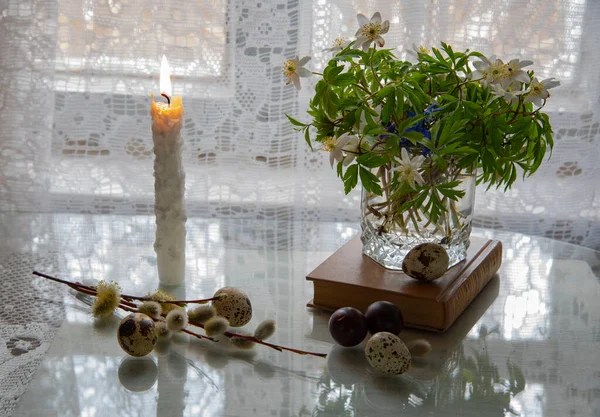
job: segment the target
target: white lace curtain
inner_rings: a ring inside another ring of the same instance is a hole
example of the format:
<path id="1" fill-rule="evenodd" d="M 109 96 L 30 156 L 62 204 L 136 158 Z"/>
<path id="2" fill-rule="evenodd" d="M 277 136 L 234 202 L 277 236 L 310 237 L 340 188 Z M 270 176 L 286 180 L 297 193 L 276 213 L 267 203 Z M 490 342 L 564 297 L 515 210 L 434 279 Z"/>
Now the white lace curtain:
<path id="1" fill-rule="evenodd" d="M 188 211 L 191 215 L 359 221 L 359 193 L 346 196 L 324 153 L 313 153 L 285 119 L 285 112 L 302 118 L 310 97 L 311 79 L 300 93 L 285 84 L 280 69 L 283 61 L 296 55 L 312 55 L 311 69 L 321 69 L 330 56 L 324 50 L 336 36 L 352 37 L 357 28 L 356 13 L 380 12 L 391 24 L 385 46 L 398 46 L 397 55 L 404 56 L 413 43 L 427 45 L 446 41 L 458 49 L 470 48 L 507 58 L 532 59 L 540 78 L 555 77 L 561 80 L 547 107 L 555 132 L 555 148 L 551 158 L 536 174 L 507 192 L 478 190 L 475 225 L 544 235 L 600 249 L 600 113 L 598 109 L 600 72 L 600 2 L 592 0 L 409 0 L 398 1 L 344 0 L 182 0 L 178 1 L 114 0 L 5 0 L 0 3 L 0 211 L 36 211 L 135 214 L 153 214 L 152 146 L 149 110 L 150 92 L 158 93 L 159 58 L 165 53 L 174 69 L 174 92 L 183 96 L 186 113 L 183 129 Z"/>

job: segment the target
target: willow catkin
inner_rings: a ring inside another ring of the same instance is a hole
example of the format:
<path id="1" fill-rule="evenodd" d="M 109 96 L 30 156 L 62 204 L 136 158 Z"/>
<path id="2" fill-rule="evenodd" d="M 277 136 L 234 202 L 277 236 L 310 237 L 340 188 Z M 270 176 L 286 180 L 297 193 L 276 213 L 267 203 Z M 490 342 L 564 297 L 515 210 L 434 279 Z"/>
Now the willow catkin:
<path id="1" fill-rule="evenodd" d="M 91 307 L 91 312 L 94 317 L 107 317 L 111 315 L 118 306 L 120 302 L 120 288 L 117 283 L 113 282 L 100 281 L 96 288 L 96 297 L 94 302 Z"/>
<path id="2" fill-rule="evenodd" d="M 192 310 L 188 311 L 188 317 L 189 321 L 193 324 L 203 324 L 216 315 L 216 311 L 214 307 L 210 305 L 201 305 Z"/>
<path id="3" fill-rule="evenodd" d="M 257 342 L 240 337 L 233 336 L 230 340 L 233 345 L 234 346 L 240 349 L 247 350 L 252 349 L 256 343 Z"/>
<path id="4" fill-rule="evenodd" d="M 138 308 L 139 312 L 147 315 L 153 318 L 157 319 L 161 317 L 162 310 L 161 306 L 158 302 L 152 301 L 144 301 Z"/>
<path id="5" fill-rule="evenodd" d="M 167 340 L 171 338 L 173 333 L 172 332 L 167 326 L 166 322 L 162 321 L 157 321 L 159 322 L 155 322 L 155 326 L 157 334 L 160 339 Z"/>
<path id="6" fill-rule="evenodd" d="M 255 338 L 262 341 L 266 340 L 274 334 L 276 329 L 274 320 L 265 320 L 259 324 L 255 330 L 254 335 Z"/>
<path id="7" fill-rule="evenodd" d="M 225 318 L 220 316 L 216 316 L 209 319 L 204 325 L 204 329 L 207 336 L 211 337 L 220 335 L 226 332 L 229 326 L 229 321 Z"/>
<path id="8" fill-rule="evenodd" d="M 174 309 L 167 314 L 166 319 L 167 327 L 172 331 L 177 332 L 183 330 L 187 326 L 188 322 L 188 317 L 184 309 Z"/>
<path id="9" fill-rule="evenodd" d="M 173 301 L 177 299 L 171 294 L 165 291 L 161 290 L 157 290 L 157 291 L 148 297 L 153 301 L 159 302 L 161 305 L 162 313 L 166 314 L 173 310 L 182 308 L 181 306 L 171 303 L 164 303 L 164 301 Z"/>

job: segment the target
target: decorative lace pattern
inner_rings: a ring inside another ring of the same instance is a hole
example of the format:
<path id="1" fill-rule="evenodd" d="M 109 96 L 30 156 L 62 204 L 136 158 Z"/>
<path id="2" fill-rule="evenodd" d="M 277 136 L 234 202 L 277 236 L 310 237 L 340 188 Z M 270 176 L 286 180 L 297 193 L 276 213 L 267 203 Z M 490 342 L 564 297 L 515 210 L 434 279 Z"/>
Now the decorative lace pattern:
<path id="1" fill-rule="evenodd" d="M 43 280 L 31 278 L 32 269 L 42 267 L 57 270 L 58 263 L 56 255 L 43 256 L 28 254 L 0 258 L 0 281 L 2 285 L 0 316 L 0 416 L 9 416 L 16 405 L 18 398 L 22 395 L 42 360 L 65 316 L 61 295 L 65 289 Z"/>
<path id="2" fill-rule="evenodd" d="M 320 71 L 331 54 L 323 51 L 339 35 L 351 39 L 357 27 L 356 12 L 371 15 L 377 9 L 391 21 L 385 46 L 398 46 L 401 57 L 415 44 L 432 45 L 444 40 L 458 49 L 470 48 L 509 58 L 530 58 L 542 78 L 553 76 L 561 80 L 548 107 L 557 137 L 552 158 L 532 177 L 509 192 L 477 190 L 474 225 L 548 236 L 599 249 L 600 243 L 600 114 L 598 110 L 600 53 L 595 44 L 599 29 L 600 5 L 593 1 L 567 0 L 553 1 L 438 0 L 422 2 L 324 0 L 317 2 L 286 0 L 188 2 L 100 1 L 67 0 L 62 2 L 34 0 L 28 2 L 12 1 L 0 6 L 0 197 L 0 210 L 124 214 L 153 214 L 153 198 L 150 92 L 158 93 L 158 74 L 161 55 L 166 54 L 173 69 L 174 94 L 182 94 L 186 112 L 182 131 L 188 214 L 192 216 L 360 221 L 359 192 L 346 196 L 323 152 L 311 152 L 283 115 L 288 112 L 301 119 L 309 101 L 312 79 L 304 80 L 302 92 L 285 86 L 279 65 L 294 56 L 312 55 L 311 70 Z"/>

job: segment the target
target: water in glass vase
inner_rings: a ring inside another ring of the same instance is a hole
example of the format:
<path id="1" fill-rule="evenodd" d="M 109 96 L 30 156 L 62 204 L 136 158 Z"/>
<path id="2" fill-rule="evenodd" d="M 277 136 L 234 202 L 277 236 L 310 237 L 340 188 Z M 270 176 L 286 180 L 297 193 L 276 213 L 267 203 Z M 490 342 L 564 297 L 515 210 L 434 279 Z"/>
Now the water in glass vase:
<path id="1" fill-rule="evenodd" d="M 463 191 L 464 195 L 454 200 L 439 193 L 431 193 L 419 204 L 408 204 L 418 193 L 404 193 L 399 197 L 392 195 L 386 195 L 384 182 L 384 192 L 381 196 L 362 190 L 361 218 L 363 253 L 384 267 L 394 270 L 401 270 L 404 258 L 409 251 L 419 244 L 430 242 L 439 243 L 446 249 L 452 266 L 465 259 L 471 233 L 476 181 L 474 173 L 462 171 L 454 174 L 450 171 L 436 177 L 436 184 L 446 184 L 452 181 L 461 181 L 455 190 Z M 432 220 L 430 198 L 438 198 L 446 210 Z M 384 169 L 377 172 L 378 176 L 389 176 L 391 181 L 391 170 Z"/>

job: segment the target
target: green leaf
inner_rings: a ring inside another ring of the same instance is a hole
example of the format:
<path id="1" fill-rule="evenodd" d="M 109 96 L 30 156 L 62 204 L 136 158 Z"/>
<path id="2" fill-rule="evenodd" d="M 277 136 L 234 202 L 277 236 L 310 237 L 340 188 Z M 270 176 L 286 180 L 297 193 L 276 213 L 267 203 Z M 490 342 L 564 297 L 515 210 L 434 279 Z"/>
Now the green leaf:
<path id="1" fill-rule="evenodd" d="M 371 122 L 373 123 L 368 123 L 363 130 L 363 136 L 371 136 L 376 137 L 383 134 L 388 134 L 387 130 L 384 128 L 382 124 L 375 122 Z"/>
<path id="2" fill-rule="evenodd" d="M 421 192 L 415 200 L 414 203 L 414 207 L 416 208 L 420 208 L 424 202 L 427 197 L 428 193 L 426 192 Z"/>
<path id="3" fill-rule="evenodd" d="M 336 116 L 338 109 L 339 99 L 335 93 L 335 92 L 328 88 L 324 90 L 323 95 L 323 105 L 327 114 L 332 118 Z"/>
<path id="4" fill-rule="evenodd" d="M 396 96 L 395 103 L 395 114 L 396 118 L 400 119 L 403 117 L 404 113 L 404 96 L 402 91 L 400 88 L 396 88 L 395 91 Z"/>
<path id="5" fill-rule="evenodd" d="M 418 109 L 423 108 L 422 101 L 418 94 L 410 88 L 402 88 L 402 91 L 412 106 L 413 108 Z"/>
<path id="6" fill-rule="evenodd" d="M 437 57 L 441 64 L 442 63 L 446 63 L 446 62 L 443 56 L 440 51 L 436 48 L 432 48 L 432 51 L 436 57 Z"/>
<path id="7" fill-rule="evenodd" d="M 468 63 L 468 56 L 465 55 L 457 60 L 454 66 L 456 70 L 461 70 L 463 66 Z"/>
<path id="8" fill-rule="evenodd" d="M 432 222 L 437 223 L 441 215 L 445 210 L 445 208 L 439 197 L 439 196 L 435 187 L 430 188 L 429 200 L 425 206 L 425 213 L 428 214 L 429 218 Z"/>
<path id="9" fill-rule="evenodd" d="M 330 64 L 325 68 L 324 73 L 324 79 L 328 82 L 329 82 L 334 79 L 337 75 L 343 71 L 344 67 L 343 65 L 338 66 L 336 61 L 330 61 Z"/>
<path id="10" fill-rule="evenodd" d="M 366 191 L 371 192 L 378 195 L 382 195 L 382 190 L 378 183 L 379 181 L 376 175 L 375 175 L 366 168 L 360 167 L 359 173 L 362 184 Z"/>
<path id="11" fill-rule="evenodd" d="M 454 59 L 454 53 L 450 45 L 449 45 L 442 41 L 441 43 L 442 47 L 442 48 L 448 55 L 453 61 Z"/>
<path id="12" fill-rule="evenodd" d="M 453 189 L 457 187 L 457 186 L 461 184 L 461 181 L 459 180 L 453 180 L 455 181 L 450 181 L 445 183 L 439 184 L 437 187 L 440 189 Z"/>
<path id="13" fill-rule="evenodd" d="M 323 80 L 321 80 L 316 84 L 315 89 L 315 96 L 314 94 L 312 101 L 311 99 L 311 104 L 317 105 L 322 99 L 322 96 L 326 89 L 328 89 L 328 84 Z"/>
<path id="14" fill-rule="evenodd" d="M 353 164 L 347 168 L 343 178 L 345 194 L 347 194 L 357 185 L 358 181 L 358 172 L 359 164 Z"/>
<path id="15" fill-rule="evenodd" d="M 460 146 L 457 144 L 452 144 L 436 150 L 436 152 L 440 155 L 455 154 L 453 155 L 470 154 L 476 154 L 480 152 L 468 146 Z"/>
<path id="16" fill-rule="evenodd" d="M 461 190 L 447 189 L 439 187 L 438 186 L 438 190 L 441 194 L 450 199 L 456 201 L 460 198 L 464 197 L 465 193 L 465 191 Z"/>
<path id="17" fill-rule="evenodd" d="M 403 204 L 402 204 L 398 210 L 399 212 L 403 212 L 411 208 L 420 208 L 423 203 L 425 200 L 428 194 L 427 189 L 424 190 L 426 191 L 418 190 L 417 191 L 417 196 L 407 201 Z M 410 188 L 409 184 L 405 185 Z"/>
<path id="18" fill-rule="evenodd" d="M 508 171 L 508 180 L 506 181 L 506 185 L 504 189 L 506 191 L 510 188 L 517 178 L 517 172 L 515 164 L 510 164 L 510 167 Z"/>
<path id="19" fill-rule="evenodd" d="M 392 115 L 394 111 L 395 105 L 395 96 L 394 91 L 387 96 L 386 101 L 382 109 L 381 118 L 382 122 L 387 123 L 389 122 Z"/>
<path id="20" fill-rule="evenodd" d="M 431 150 L 434 150 L 435 148 L 433 141 L 424 136 L 423 137 L 422 139 L 418 141 L 418 143 Z"/>
<path id="21" fill-rule="evenodd" d="M 407 132 L 405 130 L 405 132 L 401 134 L 401 136 L 407 139 L 411 140 L 411 142 L 415 143 L 423 139 L 424 135 L 420 132 L 413 131 Z"/>
<path id="22" fill-rule="evenodd" d="M 444 94 L 440 96 L 442 99 L 447 101 L 454 102 L 458 100 L 458 98 L 449 94 Z"/>
<path id="23" fill-rule="evenodd" d="M 448 165 L 445 159 L 440 156 L 439 154 L 435 153 L 433 154 L 432 155 L 432 159 L 435 164 L 443 171 L 445 171 L 446 170 Z"/>
<path id="24" fill-rule="evenodd" d="M 489 169 L 493 169 L 496 165 L 494 156 L 486 149 L 484 149 L 483 148 L 481 157 L 483 164 L 483 166 L 488 168 Z"/>
<path id="25" fill-rule="evenodd" d="M 313 149 L 312 144 L 310 138 L 309 130 L 308 125 L 305 129 L 305 131 L 304 135 L 306 143 L 308 144 L 312 151 Z"/>
<path id="26" fill-rule="evenodd" d="M 480 105 L 474 102 L 470 101 L 463 101 L 462 104 L 466 109 L 472 111 L 470 112 L 475 112 L 479 110 L 480 109 Z"/>
<path id="27" fill-rule="evenodd" d="M 333 59 L 341 60 L 339 59 L 344 59 L 347 57 L 353 58 L 354 57 L 361 57 L 365 54 L 362 50 L 353 48 L 347 48 L 342 51 L 338 53 L 336 57 Z"/>
<path id="28" fill-rule="evenodd" d="M 530 169 L 530 174 L 533 174 L 539 167 L 543 161 L 543 157 L 545 154 L 546 150 L 546 146 L 545 142 L 538 142 L 535 147 L 534 151 L 536 155 Z"/>
<path id="29" fill-rule="evenodd" d="M 395 87 L 392 85 L 388 85 L 384 87 L 375 95 L 375 99 L 380 100 L 381 100 L 386 96 L 387 96 L 392 93 L 395 93 Z"/>
<path id="30" fill-rule="evenodd" d="M 301 122 L 293 118 L 287 114 L 285 114 L 288 119 L 293 125 L 298 126 L 307 126 L 307 124 Z"/>
<path id="31" fill-rule="evenodd" d="M 341 74 L 334 79 L 328 82 L 332 85 L 343 87 L 351 84 L 355 82 L 355 77 L 351 74 Z"/>
<path id="32" fill-rule="evenodd" d="M 356 161 L 361 165 L 370 168 L 374 168 L 379 167 L 385 164 L 389 161 L 389 158 L 382 156 L 376 154 L 371 152 L 367 152 L 357 157 Z"/>

